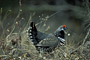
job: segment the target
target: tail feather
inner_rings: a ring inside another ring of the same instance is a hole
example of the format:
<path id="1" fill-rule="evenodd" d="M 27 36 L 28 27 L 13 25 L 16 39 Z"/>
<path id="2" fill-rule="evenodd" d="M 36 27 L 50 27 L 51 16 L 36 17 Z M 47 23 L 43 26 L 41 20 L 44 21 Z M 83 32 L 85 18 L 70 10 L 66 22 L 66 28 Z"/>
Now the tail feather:
<path id="1" fill-rule="evenodd" d="M 34 22 L 31 22 L 30 27 L 28 30 L 28 36 L 31 42 L 33 42 L 33 43 L 35 46 L 38 42 L 39 44 L 37 37 L 37 29 Z"/>

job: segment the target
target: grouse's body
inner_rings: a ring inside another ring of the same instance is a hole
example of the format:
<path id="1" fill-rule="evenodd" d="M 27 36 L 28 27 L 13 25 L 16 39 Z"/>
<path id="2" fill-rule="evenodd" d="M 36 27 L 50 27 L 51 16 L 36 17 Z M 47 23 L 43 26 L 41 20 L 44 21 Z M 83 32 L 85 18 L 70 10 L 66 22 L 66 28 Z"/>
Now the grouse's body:
<path id="1" fill-rule="evenodd" d="M 49 46 L 49 47 L 57 45 L 57 44 L 59 40 L 53 35 L 54 36 L 48 37 L 40 41 L 37 45 L 38 46 Z"/>
<path id="2" fill-rule="evenodd" d="M 39 31 L 38 32 L 35 26 L 34 22 L 31 22 L 30 27 L 28 30 L 28 32 L 29 40 L 34 44 L 37 49 L 37 50 L 41 51 L 39 50 L 43 50 L 43 51 L 47 49 L 48 48 L 55 48 L 58 44 L 59 43 L 64 43 L 65 41 L 64 37 L 65 39 L 64 34 L 64 29 L 61 27 L 58 28 L 54 33 L 46 34 Z"/>

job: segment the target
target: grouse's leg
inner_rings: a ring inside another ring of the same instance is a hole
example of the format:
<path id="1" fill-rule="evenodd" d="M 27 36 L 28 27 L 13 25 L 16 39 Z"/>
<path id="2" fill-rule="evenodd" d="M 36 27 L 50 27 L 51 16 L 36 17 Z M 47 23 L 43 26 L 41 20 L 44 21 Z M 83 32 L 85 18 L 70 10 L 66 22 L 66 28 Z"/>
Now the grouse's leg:
<path id="1" fill-rule="evenodd" d="M 37 29 L 34 22 L 31 22 L 30 27 L 28 30 L 28 35 L 31 42 L 33 42 L 34 45 L 38 44 L 39 42 L 37 38 Z"/>

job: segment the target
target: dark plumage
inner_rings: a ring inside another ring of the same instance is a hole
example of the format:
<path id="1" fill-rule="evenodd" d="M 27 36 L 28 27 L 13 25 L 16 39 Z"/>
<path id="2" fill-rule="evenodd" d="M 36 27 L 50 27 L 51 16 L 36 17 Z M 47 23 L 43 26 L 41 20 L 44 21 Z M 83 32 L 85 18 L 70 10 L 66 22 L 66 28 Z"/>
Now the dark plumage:
<path id="1" fill-rule="evenodd" d="M 54 33 L 46 34 L 39 31 L 37 29 L 35 26 L 35 23 L 33 22 L 32 21 L 28 30 L 28 36 L 30 41 L 34 44 L 37 49 L 37 50 L 42 51 L 40 50 L 44 51 L 48 50 L 50 47 L 52 49 L 56 47 L 59 43 L 63 43 L 64 45 L 65 39 L 65 35 L 64 30 L 66 29 L 66 25 L 60 26 Z"/>

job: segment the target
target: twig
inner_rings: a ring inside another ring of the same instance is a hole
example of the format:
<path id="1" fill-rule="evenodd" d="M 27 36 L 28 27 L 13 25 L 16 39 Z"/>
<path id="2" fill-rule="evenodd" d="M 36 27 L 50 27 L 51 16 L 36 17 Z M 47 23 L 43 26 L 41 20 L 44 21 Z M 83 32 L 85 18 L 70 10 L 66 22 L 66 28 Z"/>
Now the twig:
<path id="1" fill-rule="evenodd" d="M 70 53 L 71 54 L 76 51 L 81 47 L 83 46 L 85 42 L 89 35 L 90 31 L 90 28 L 86 35 L 83 41 L 82 45 L 81 45 Z"/>
<path id="2" fill-rule="evenodd" d="M 84 44 L 90 33 L 90 29 L 89 29 L 83 41 L 82 45 L 84 45 Z"/>

